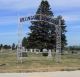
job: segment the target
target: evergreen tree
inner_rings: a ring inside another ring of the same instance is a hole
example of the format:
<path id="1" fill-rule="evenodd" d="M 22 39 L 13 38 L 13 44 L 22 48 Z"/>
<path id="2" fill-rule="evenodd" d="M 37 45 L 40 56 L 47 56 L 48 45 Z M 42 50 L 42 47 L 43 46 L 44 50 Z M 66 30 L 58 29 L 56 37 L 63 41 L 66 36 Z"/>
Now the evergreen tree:
<path id="1" fill-rule="evenodd" d="M 28 44 L 27 39 L 25 36 L 22 41 L 22 46 L 26 48 L 28 48 Z"/>
<path id="2" fill-rule="evenodd" d="M 55 29 L 55 25 L 52 25 L 47 22 L 43 21 L 34 21 L 30 23 L 33 24 L 29 27 L 31 31 L 31 33 L 29 33 L 29 37 L 27 38 L 28 42 L 28 47 L 33 48 L 37 48 L 42 50 L 44 48 L 48 49 L 52 49 L 55 48 L 56 44 L 56 40 Z M 48 1 L 46 1 L 42 0 L 42 1 L 36 13 L 36 15 L 38 14 L 42 14 L 47 16 L 54 17 L 53 12 L 52 12 L 49 4 Z M 66 38 L 65 34 L 66 30 L 65 31 L 66 26 L 65 25 L 64 27 L 65 23 L 63 19 L 61 23 L 62 27 L 62 36 L 61 34 L 62 38 L 62 46 L 63 48 L 66 44 Z M 37 19 L 41 17 L 40 16 L 36 16 L 36 17 Z"/>
<path id="3" fill-rule="evenodd" d="M 0 44 L 0 51 L 3 47 L 3 44 Z"/>
<path id="4" fill-rule="evenodd" d="M 51 25 L 48 23 L 42 21 L 40 22 L 31 22 L 32 24 L 30 27 L 31 33 L 29 35 L 28 39 L 29 45 L 33 48 L 37 48 L 41 49 L 45 48 L 49 49 L 47 48 L 54 48 L 52 47 L 56 44 L 54 44 L 55 40 L 54 42 L 54 36 L 55 37 L 53 33 L 54 33 L 55 29 L 54 31 L 54 27 L 50 27 L 54 25 Z M 51 10 L 49 3 L 46 1 L 42 1 L 36 13 L 37 14 L 41 14 L 49 16 L 54 16 Z M 37 18 L 40 18 L 38 15 Z M 50 40 L 50 38 L 53 38 L 53 39 Z M 51 29 L 52 29 L 52 30 L 51 31 Z"/>
<path id="5" fill-rule="evenodd" d="M 4 45 L 3 48 L 6 49 L 11 49 L 11 46 L 9 45 Z"/>
<path id="6" fill-rule="evenodd" d="M 15 44 L 13 42 L 12 46 L 12 50 L 15 50 L 16 48 Z"/>

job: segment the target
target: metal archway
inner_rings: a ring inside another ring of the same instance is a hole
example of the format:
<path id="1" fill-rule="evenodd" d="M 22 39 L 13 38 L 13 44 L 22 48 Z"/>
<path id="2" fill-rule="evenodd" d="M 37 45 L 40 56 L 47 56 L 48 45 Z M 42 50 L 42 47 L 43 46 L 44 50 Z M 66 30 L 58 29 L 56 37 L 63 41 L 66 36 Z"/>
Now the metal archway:
<path id="1" fill-rule="evenodd" d="M 26 21 L 35 21 L 36 22 L 37 21 L 41 22 L 39 21 L 44 22 L 48 22 L 50 24 L 55 25 L 56 31 L 55 29 L 56 35 L 56 54 L 55 58 L 56 62 L 60 62 L 61 60 L 61 17 L 60 16 L 55 18 L 54 16 L 52 19 L 52 17 L 41 14 L 37 14 L 37 15 L 27 17 L 23 17 L 19 19 L 19 23 L 18 32 L 18 38 L 19 36 L 18 45 L 17 52 L 17 56 L 18 62 L 20 60 L 22 64 L 22 50 L 23 52 L 22 47 L 22 23 Z M 58 19 L 58 24 L 55 23 L 56 19 Z M 36 16 L 39 16 L 39 19 L 36 18 Z M 20 53 L 21 53 L 21 54 L 20 55 Z"/>

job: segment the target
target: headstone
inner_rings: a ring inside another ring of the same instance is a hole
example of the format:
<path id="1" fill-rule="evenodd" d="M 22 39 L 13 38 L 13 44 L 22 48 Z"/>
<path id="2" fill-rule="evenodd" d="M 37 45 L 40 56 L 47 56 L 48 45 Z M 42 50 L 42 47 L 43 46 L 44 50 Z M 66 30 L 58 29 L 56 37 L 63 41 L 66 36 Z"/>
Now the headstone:
<path id="1" fill-rule="evenodd" d="M 50 49 L 48 52 L 48 58 L 52 58 L 52 54 Z"/>
<path id="2" fill-rule="evenodd" d="M 34 53 L 36 53 L 36 49 L 34 49 Z"/>
<path id="3" fill-rule="evenodd" d="M 30 49 L 31 54 L 33 51 L 33 49 Z"/>
<path id="4" fill-rule="evenodd" d="M 27 48 L 26 51 L 27 52 L 28 52 Z"/>
<path id="5" fill-rule="evenodd" d="M 40 53 L 40 50 L 39 49 L 35 49 L 35 53 L 38 54 Z"/>
<path id="6" fill-rule="evenodd" d="M 43 52 L 46 53 L 47 51 L 47 49 L 43 49 Z"/>
<path id="7" fill-rule="evenodd" d="M 48 52 L 47 49 L 43 49 L 43 56 L 48 56 Z"/>

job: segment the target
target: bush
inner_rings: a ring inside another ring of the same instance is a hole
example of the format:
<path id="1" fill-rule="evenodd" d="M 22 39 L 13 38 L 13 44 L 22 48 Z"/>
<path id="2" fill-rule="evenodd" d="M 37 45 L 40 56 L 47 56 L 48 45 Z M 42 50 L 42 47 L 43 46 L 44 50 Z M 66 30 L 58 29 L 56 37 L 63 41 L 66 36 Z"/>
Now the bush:
<path id="1" fill-rule="evenodd" d="M 42 55 L 44 56 L 48 56 L 48 52 L 43 52 Z"/>

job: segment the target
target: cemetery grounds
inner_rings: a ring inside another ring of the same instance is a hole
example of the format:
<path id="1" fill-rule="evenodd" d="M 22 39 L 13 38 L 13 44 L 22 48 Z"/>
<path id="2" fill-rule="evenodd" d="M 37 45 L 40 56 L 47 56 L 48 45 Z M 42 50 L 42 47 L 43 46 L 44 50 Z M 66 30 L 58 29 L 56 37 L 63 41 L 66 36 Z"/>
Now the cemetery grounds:
<path id="1" fill-rule="evenodd" d="M 61 71 L 69 71 L 80 70 L 80 54 L 79 53 L 75 54 L 68 53 L 70 54 L 67 53 L 61 56 L 61 62 L 60 63 L 56 63 L 55 61 L 55 57 L 53 51 L 52 54 L 52 58 L 47 58 L 49 57 L 42 56 L 42 53 L 38 53 L 32 52 L 33 53 L 29 52 L 28 53 L 27 52 L 28 56 L 23 58 L 23 62 L 22 63 L 17 61 L 16 52 L 16 50 L 6 50 L 4 49 L 0 51 L 0 73 L 7 73 L 5 72 L 9 73 L 13 73 L 12 72 L 16 73 L 17 71 L 17 73 L 24 72 L 46 72 Z"/>

